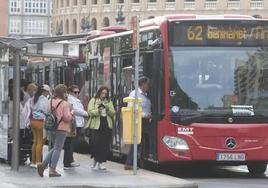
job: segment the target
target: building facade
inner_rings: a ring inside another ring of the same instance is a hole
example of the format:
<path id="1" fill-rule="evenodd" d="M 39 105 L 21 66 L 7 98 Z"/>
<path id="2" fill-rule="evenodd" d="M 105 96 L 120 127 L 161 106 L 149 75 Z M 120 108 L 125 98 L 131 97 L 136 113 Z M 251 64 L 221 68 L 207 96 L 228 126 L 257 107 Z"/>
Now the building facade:
<path id="1" fill-rule="evenodd" d="M 4 36 L 6 37 L 8 33 L 8 1 L 6 0 L 2 0 L 0 4 L 0 13 L 1 23 L 0 32 L 0 36 Z"/>
<path id="2" fill-rule="evenodd" d="M 8 0 L 9 4 L 9 9 L 8 7 L 9 15 L 9 20 L 8 35 L 11 37 L 36 37 L 49 36 L 51 33 L 51 26 L 52 4 L 52 0 Z"/>
<path id="3" fill-rule="evenodd" d="M 130 21 L 132 16 L 139 15 L 141 20 L 152 17 L 168 14 L 174 14 L 178 13 L 185 14 L 235 14 L 258 15 L 268 17 L 268 0 L 53 0 L 53 34 L 77 34 L 82 32 L 87 28 L 85 23 L 89 24 L 91 30 L 98 29 L 107 26 L 116 24 L 116 20 L 121 11 L 125 17 L 124 22 L 126 26 L 130 27 Z"/>

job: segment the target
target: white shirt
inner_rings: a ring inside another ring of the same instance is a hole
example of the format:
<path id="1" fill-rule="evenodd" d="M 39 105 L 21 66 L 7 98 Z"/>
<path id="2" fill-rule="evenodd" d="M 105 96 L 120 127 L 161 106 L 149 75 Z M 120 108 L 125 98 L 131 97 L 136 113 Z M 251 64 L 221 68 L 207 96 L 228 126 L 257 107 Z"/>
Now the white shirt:
<path id="1" fill-rule="evenodd" d="M 142 100 L 141 104 L 142 110 L 142 118 L 146 117 L 150 115 L 151 115 L 151 102 L 149 98 L 148 98 L 146 93 L 142 92 L 142 91 L 139 87 L 138 90 L 138 98 L 141 98 Z M 129 97 L 131 97 L 135 98 L 135 90 L 133 90 L 129 95 Z"/>
<path id="2" fill-rule="evenodd" d="M 83 105 L 79 99 L 71 95 L 68 95 L 68 101 L 72 106 L 72 108 L 70 108 L 74 111 L 75 121 L 76 123 L 76 127 L 84 127 L 85 121 L 84 122 L 84 117 L 88 117 L 88 113 L 84 110 L 84 106 Z"/>

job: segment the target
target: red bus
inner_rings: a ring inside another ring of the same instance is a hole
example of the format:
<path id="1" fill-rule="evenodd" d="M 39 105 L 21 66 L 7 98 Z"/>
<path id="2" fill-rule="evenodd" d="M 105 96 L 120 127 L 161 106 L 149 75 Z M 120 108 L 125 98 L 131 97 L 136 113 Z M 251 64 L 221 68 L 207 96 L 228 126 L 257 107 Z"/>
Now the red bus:
<path id="1" fill-rule="evenodd" d="M 247 165 L 249 172 L 253 174 L 263 174 L 266 169 L 268 158 L 268 46 L 268 20 L 254 18 L 250 16 L 236 15 L 208 16 L 186 15 L 168 15 L 147 20 L 140 23 L 140 35 L 139 39 L 140 53 L 139 74 L 149 77 L 151 81 L 151 86 L 149 94 L 152 104 L 153 119 L 152 124 L 149 128 L 150 132 L 147 140 L 143 140 L 140 160 L 154 162 L 160 164 L 164 163 L 197 162 L 210 162 L 222 165 Z M 90 93 L 93 97 L 98 87 L 104 84 L 111 88 L 111 94 L 117 113 L 113 133 L 114 133 L 112 150 L 114 155 L 126 154 L 125 146 L 121 139 L 121 133 L 120 110 L 123 105 L 122 98 L 128 95 L 133 88 L 134 60 L 135 55 L 132 46 L 132 31 L 114 32 L 104 36 L 91 36 L 87 42 L 87 61 L 90 73 Z"/>

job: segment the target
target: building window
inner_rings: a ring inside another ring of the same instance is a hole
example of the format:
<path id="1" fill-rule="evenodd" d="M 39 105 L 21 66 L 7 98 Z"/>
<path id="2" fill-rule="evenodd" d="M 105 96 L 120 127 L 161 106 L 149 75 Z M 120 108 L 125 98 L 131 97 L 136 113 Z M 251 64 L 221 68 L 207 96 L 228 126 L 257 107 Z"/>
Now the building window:
<path id="1" fill-rule="evenodd" d="M 240 0 L 228 0 L 227 3 L 227 8 L 230 9 L 240 9 Z"/>
<path id="2" fill-rule="evenodd" d="M 175 0 L 166 0 L 166 2 L 175 2 Z"/>
<path id="3" fill-rule="evenodd" d="M 83 5 L 87 5 L 87 0 L 81 0 L 81 4 Z"/>
<path id="4" fill-rule="evenodd" d="M 103 27 L 106 27 L 110 25 L 109 20 L 108 16 L 107 18 L 106 16 L 103 20 Z"/>
<path id="5" fill-rule="evenodd" d="M 110 0 L 104 0 L 103 3 L 104 4 L 110 4 Z"/>
<path id="6" fill-rule="evenodd" d="M 65 25 L 65 34 L 69 34 L 69 20 L 66 20 Z"/>
<path id="7" fill-rule="evenodd" d="M 9 24 L 9 33 L 12 34 L 20 34 L 21 32 L 21 19 L 19 18 L 11 18 Z"/>
<path id="8" fill-rule="evenodd" d="M 137 0 L 134 0 L 131 2 L 135 3 L 139 3 L 141 1 Z"/>
<path id="9" fill-rule="evenodd" d="M 66 0 L 66 7 L 69 7 L 70 5 L 70 0 Z"/>
<path id="10" fill-rule="evenodd" d="M 74 18 L 72 25 L 72 34 L 77 34 L 77 22 Z"/>
<path id="11" fill-rule="evenodd" d="M 157 0 L 148 0 L 148 2 L 152 2 L 153 3 L 157 2 Z"/>
<path id="12" fill-rule="evenodd" d="M 204 9 L 216 9 L 217 5 L 217 0 L 206 0 L 205 3 L 204 7 L 206 8 Z"/>
<path id="13" fill-rule="evenodd" d="M 117 3 L 122 4 L 124 3 L 124 0 L 118 0 Z"/>
<path id="14" fill-rule="evenodd" d="M 98 4 L 98 1 L 96 0 L 92 0 L 92 4 L 94 5 Z"/>
<path id="15" fill-rule="evenodd" d="M 40 17 L 39 19 L 31 18 L 28 18 L 24 19 L 23 27 L 24 29 L 24 34 L 29 35 L 37 35 L 35 34 L 42 35 L 48 35 L 48 23 L 47 19 L 40 20 Z"/>
<path id="16" fill-rule="evenodd" d="M 10 0 L 10 7 L 9 5 L 10 9 L 10 13 L 20 13 L 21 11 L 21 0 Z"/>
<path id="17" fill-rule="evenodd" d="M 91 21 L 91 28 L 92 30 L 96 30 L 97 28 L 97 22 L 96 18 L 93 18 Z"/>
<path id="18" fill-rule="evenodd" d="M 47 14 L 48 10 L 48 4 L 47 0 L 24 0 L 24 12 L 28 14 Z"/>
<path id="19" fill-rule="evenodd" d="M 73 6 L 77 6 L 78 4 L 77 0 L 73 0 Z"/>
<path id="20" fill-rule="evenodd" d="M 264 7 L 264 0 L 251 0 L 250 4 L 250 8 L 253 9 L 263 9 Z"/>

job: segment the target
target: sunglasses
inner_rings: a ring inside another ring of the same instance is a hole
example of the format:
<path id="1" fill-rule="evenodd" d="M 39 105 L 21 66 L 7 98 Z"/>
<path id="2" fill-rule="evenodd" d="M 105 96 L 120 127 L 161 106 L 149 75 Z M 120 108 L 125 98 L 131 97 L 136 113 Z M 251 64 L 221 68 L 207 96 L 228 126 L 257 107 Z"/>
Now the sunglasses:
<path id="1" fill-rule="evenodd" d="M 78 94 L 81 92 L 79 91 L 73 91 L 73 93 Z"/>

